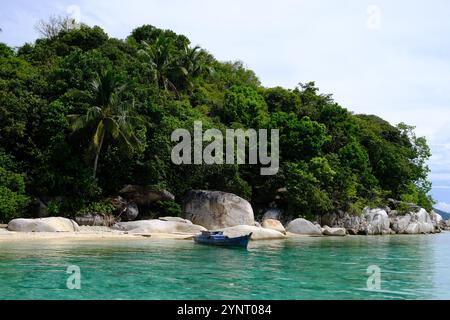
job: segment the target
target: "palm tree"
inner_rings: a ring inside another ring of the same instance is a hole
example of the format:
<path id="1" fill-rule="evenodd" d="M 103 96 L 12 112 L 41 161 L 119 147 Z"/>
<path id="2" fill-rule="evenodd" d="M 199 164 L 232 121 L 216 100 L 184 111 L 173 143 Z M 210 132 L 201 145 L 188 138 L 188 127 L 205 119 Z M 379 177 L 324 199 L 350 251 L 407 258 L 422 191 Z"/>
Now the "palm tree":
<path id="1" fill-rule="evenodd" d="M 93 133 L 90 150 L 94 152 L 93 175 L 95 179 L 98 165 L 99 156 L 105 141 L 106 136 L 115 140 L 120 140 L 128 147 L 132 150 L 142 143 L 134 133 L 135 127 L 143 120 L 138 116 L 133 116 L 134 106 L 134 101 L 130 103 L 125 101 L 121 101 L 121 95 L 126 88 L 115 74 L 110 68 L 97 75 L 96 79 L 91 83 L 93 95 L 93 106 L 83 115 L 70 115 L 69 117 L 72 121 L 72 130 L 75 131 L 86 128 L 95 129 Z"/>
<path id="2" fill-rule="evenodd" d="M 213 71 L 212 67 L 207 63 L 206 59 L 207 53 L 198 46 L 191 48 L 185 46 L 183 54 L 183 59 L 182 64 L 180 68 L 182 72 L 186 83 L 190 90 L 192 90 L 194 86 L 193 79 L 199 76 L 204 75 L 210 75 Z"/>
<path id="3" fill-rule="evenodd" d="M 170 38 L 167 37 L 163 34 L 162 34 L 156 38 L 155 42 L 151 45 L 143 40 L 142 44 L 144 49 L 139 50 L 139 54 L 144 61 L 148 66 L 152 74 L 152 80 L 161 88 L 167 91 L 172 90 L 178 95 L 179 95 L 178 91 L 174 83 L 178 73 L 181 71 L 178 61 L 178 56 L 174 52 L 173 45 Z"/>

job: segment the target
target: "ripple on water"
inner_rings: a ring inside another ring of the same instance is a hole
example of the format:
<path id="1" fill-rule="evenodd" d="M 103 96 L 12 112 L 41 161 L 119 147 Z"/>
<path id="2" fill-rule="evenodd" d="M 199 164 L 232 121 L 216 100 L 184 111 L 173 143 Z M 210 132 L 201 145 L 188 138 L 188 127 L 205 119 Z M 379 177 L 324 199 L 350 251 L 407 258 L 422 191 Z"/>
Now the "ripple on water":
<path id="1" fill-rule="evenodd" d="M 0 299 L 411 299 L 450 298 L 449 254 L 450 232 L 437 235 L 406 236 L 295 238 L 282 241 L 266 241 L 252 242 L 247 250 L 220 248 L 197 245 L 190 241 L 170 240 L 153 241 L 149 240 L 96 242 L 45 241 L 0 243 Z M 66 285 L 67 276 L 66 271 L 68 265 L 78 265 L 81 269 L 81 290 L 67 290 Z M 376 264 L 381 270 L 381 290 L 367 290 L 367 267 Z"/>

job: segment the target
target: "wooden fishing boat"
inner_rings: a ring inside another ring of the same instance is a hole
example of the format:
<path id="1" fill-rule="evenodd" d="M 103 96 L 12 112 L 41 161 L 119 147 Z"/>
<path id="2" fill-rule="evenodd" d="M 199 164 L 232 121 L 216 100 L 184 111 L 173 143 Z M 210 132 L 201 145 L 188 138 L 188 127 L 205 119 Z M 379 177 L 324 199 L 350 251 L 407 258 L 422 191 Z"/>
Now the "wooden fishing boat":
<path id="1" fill-rule="evenodd" d="M 222 231 L 202 231 L 201 234 L 194 237 L 194 242 L 201 244 L 221 246 L 240 247 L 247 247 L 249 241 L 252 233 L 244 236 L 236 237 L 231 238 L 225 235 L 224 235 Z"/>

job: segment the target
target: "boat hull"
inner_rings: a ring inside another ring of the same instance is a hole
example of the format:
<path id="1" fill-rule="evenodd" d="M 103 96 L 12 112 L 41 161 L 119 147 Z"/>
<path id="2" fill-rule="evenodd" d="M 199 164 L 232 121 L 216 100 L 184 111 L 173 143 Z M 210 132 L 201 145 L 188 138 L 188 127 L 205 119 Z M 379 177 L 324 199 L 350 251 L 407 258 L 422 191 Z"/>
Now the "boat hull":
<path id="1" fill-rule="evenodd" d="M 201 244 L 218 246 L 227 247 L 227 246 L 232 247 L 247 247 L 249 241 L 251 236 L 251 234 L 245 236 L 232 238 L 227 237 L 223 237 L 217 238 L 213 236 L 209 236 L 201 235 L 194 237 L 194 241 L 197 243 Z"/>

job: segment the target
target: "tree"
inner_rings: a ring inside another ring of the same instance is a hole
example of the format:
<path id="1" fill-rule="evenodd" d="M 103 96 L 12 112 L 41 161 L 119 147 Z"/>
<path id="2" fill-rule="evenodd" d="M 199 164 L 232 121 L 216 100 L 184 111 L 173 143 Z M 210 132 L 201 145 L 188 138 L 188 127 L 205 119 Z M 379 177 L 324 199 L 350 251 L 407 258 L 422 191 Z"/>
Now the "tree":
<path id="1" fill-rule="evenodd" d="M 134 106 L 134 102 L 122 101 L 120 96 L 127 86 L 122 84 L 120 79 L 111 68 L 110 68 L 100 74 L 92 83 L 93 95 L 94 93 L 93 105 L 85 115 L 72 115 L 68 116 L 73 120 L 72 129 L 75 131 L 86 128 L 94 128 L 91 144 L 91 149 L 94 153 L 93 172 L 93 176 L 95 179 L 97 170 L 99 157 L 106 138 L 109 137 L 115 140 L 120 140 L 128 147 L 133 149 L 142 143 L 134 131 L 136 126 L 143 121 L 139 116 L 133 115 Z"/>
<path id="2" fill-rule="evenodd" d="M 61 31 L 69 31 L 77 27 L 78 25 L 74 19 L 66 16 L 51 16 L 47 21 L 41 20 L 36 24 L 35 28 L 43 37 L 48 39 L 52 39 L 56 38 Z"/>
<path id="3" fill-rule="evenodd" d="M 166 91 L 171 90 L 175 92 L 179 97 L 179 93 L 175 83 L 176 79 L 183 71 L 178 59 L 180 58 L 175 53 L 174 47 L 171 39 L 162 34 L 156 38 L 155 43 L 151 44 L 145 41 L 142 42 L 143 49 L 139 50 L 139 54 L 147 67 L 148 67 L 151 74 L 151 78 L 158 86 Z"/>

